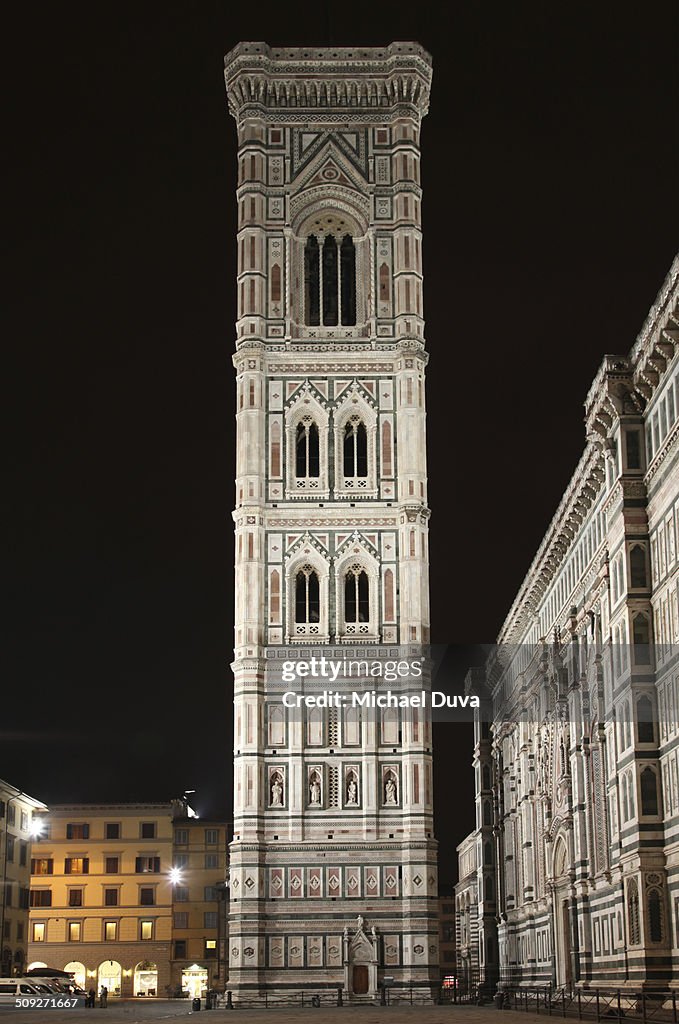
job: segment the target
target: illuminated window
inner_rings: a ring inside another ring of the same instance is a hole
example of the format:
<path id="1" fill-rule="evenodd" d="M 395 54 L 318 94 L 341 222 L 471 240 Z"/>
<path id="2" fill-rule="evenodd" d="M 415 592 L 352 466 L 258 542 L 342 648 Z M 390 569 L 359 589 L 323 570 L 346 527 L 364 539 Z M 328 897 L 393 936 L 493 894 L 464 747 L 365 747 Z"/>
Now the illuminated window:
<path id="1" fill-rule="evenodd" d="M 81 939 L 81 922 L 68 922 L 68 941 L 75 942 L 79 942 Z"/>
<path id="2" fill-rule="evenodd" d="M 152 839 L 156 837 L 156 822 L 145 822 L 141 824 L 141 829 L 140 834 L 142 839 Z"/>
<path id="3" fill-rule="evenodd" d="M 120 834 L 121 828 L 119 823 L 106 823 L 105 828 L 105 838 L 109 840 L 116 840 L 120 838 Z"/>
<path id="4" fill-rule="evenodd" d="M 106 921 L 104 924 L 104 937 L 106 941 L 117 941 L 118 921 Z"/>
<path id="5" fill-rule="evenodd" d="M 66 838 L 70 840 L 85 840 L 89 839 L 89 824 L 85 823 L 69 823 L 66 827 Z"/>
<path id="6" fill-rule="evenodd" d="M 104 906 L 118 906 L 118 888 L 106 888 L 104 891 Z"/>
<path id="7" fill-rule="evenodd" d="M 142 920 L 140 923 L 140 938 L 142 941 L 153 940 L 153 921 L 147 920 Z"/>
<path id="8" fill-rule="evenodd" d="M 68 895 L 68 905 L 71 907 L 79 907 L 83 905 L 83 889 L 70 889 Z"/>
<path id="9" fill-rule="evenodd" d="M 216 956 L 216 940 L 207 940 L 206 938 L 205 943 L 204 956 L 207 958 Z"/>
<path id="10" fill-rule="evenodd" d="M 160 872 L 160 857 L 156 856 L 140 856 L 135 859 L 135 873 L 156 873 Z"/>
<path id="11" fill-rule="evenodd" d="M 32 926 L 32 942 L 45 942 L 46 922 L 34 922 Z"/>
<path id="12" fill-rule="evenodd" d="M 105 873 L 112 874 L 117 874 L 119 870 L 119 858 L 116 856 L 107 856 L 105 859 Z"/>
<path id="13" fill-rule="evenodd" d="M 50 858 L 31 858 L 31 873 L 38 875 L 53 874 L 53 860 Z"/>
<path id="14" fill-rule="evenodd" d="M 65 859 L 64 872 L 67 874 L 83 874 L 89 872 L 89 858 L 85 857 L 71 857 Z"/>

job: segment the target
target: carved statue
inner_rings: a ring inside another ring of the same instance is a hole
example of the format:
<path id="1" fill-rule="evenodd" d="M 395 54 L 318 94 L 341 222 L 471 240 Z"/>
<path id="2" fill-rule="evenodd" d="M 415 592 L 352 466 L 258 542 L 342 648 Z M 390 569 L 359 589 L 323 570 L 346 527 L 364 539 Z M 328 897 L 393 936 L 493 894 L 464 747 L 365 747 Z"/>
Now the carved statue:
<path id="1" fill-rule="evenodd" d="M 313 775 L 310 785 L 310 803 L 316 805 L 320 804 L 321 791 L 321 787 L 317 777 Z"/>
<path id="2" fill-rule="evenodd" d="M 388 775 L 385 784 L 385 804 L 394 805 L 397 803 L 397 794 L 396 783 L 392 775 Z"/>
<path id="3" fill-rule="evenodd" d="M 357 784 L 353 776 L 350 775 L 347 788 L 347 805 L 357 805 L 358 799 L 358 793 Z"/>
<path id="4" fill-rule="evenodd" d="M 272 777 L 271 794 L 271 806 L 283 806 L 283 788 L 280 776 L 276 774 Z"/>

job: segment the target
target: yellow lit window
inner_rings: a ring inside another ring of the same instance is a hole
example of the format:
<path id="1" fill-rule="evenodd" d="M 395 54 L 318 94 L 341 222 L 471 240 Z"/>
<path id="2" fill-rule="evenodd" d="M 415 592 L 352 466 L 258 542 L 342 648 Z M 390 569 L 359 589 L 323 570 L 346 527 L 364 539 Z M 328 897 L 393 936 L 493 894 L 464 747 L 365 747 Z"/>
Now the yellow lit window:
<path id="1" fill-rule="evenodd" d="M 104 927 L 105 941 L 117 941 L 117 922 L 113 921 L 106 921 Z"/>
<path id="2" fill-rule="evenodd" d="M 45 922 L 35 922 L 33 925 L 33 942 L 41 942 L 45 941 Z"/>
<path id="3" fill-rule="evenodd" d="M 141 921 L 140 936 L 142 940 L 152 940 L 153 936 L 153 921 Z"/>
<path id="4" fill-rule="evenodd" d="M 81 922 L 69 922 L 68 929 L 68 937 L 69 941 L 81 941 Z"/>
<path id="5" fill-rule="evenodd" d="M 216 940 L 206 940 L 206 949 L 216 949 Z"/>

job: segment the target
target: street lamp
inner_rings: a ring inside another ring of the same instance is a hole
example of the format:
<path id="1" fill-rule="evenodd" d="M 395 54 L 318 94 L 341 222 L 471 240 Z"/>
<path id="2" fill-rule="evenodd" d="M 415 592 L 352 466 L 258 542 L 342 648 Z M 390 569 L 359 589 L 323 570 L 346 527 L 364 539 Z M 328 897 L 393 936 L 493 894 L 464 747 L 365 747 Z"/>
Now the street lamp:
<path id="1" fill-rule="evenodd" d="M 174 866 L 169 869 L 169 880 L 172 885 L 177 885 L 182 883 L 183 879 L 182 870 L 178 867 Z"/>

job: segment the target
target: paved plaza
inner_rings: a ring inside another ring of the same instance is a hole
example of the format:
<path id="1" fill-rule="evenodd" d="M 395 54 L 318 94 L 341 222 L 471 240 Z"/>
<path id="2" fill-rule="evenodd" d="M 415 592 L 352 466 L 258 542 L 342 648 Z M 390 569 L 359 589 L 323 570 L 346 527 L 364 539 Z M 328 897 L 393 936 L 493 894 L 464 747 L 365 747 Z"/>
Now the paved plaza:
<path id="1" fill-rule="evenodd" d="M 393 1006 L 341 1007 L 261 1009 L 217 1010 L 193 1012 L 189 1001 L 159 1000 L 144 1002 L 138 1000 L 110 1001 L 108 1008 L 61 1010 L 29 1010 L 0 1007 L 0 1022 L 8 1024 L 73 1024 L 78 1021 L 82 1024 L 138 1024 L 191 1017 L 198 1024 L 266 1024 L 365 1024 L 442 1024 L 499 1024 L 508 1018 L 516 1024 L 532 1024 L 545 1019 L 544 1014 L 539 1017 L 532 1014 L 497 1011 L 493 1006 Z"/>

